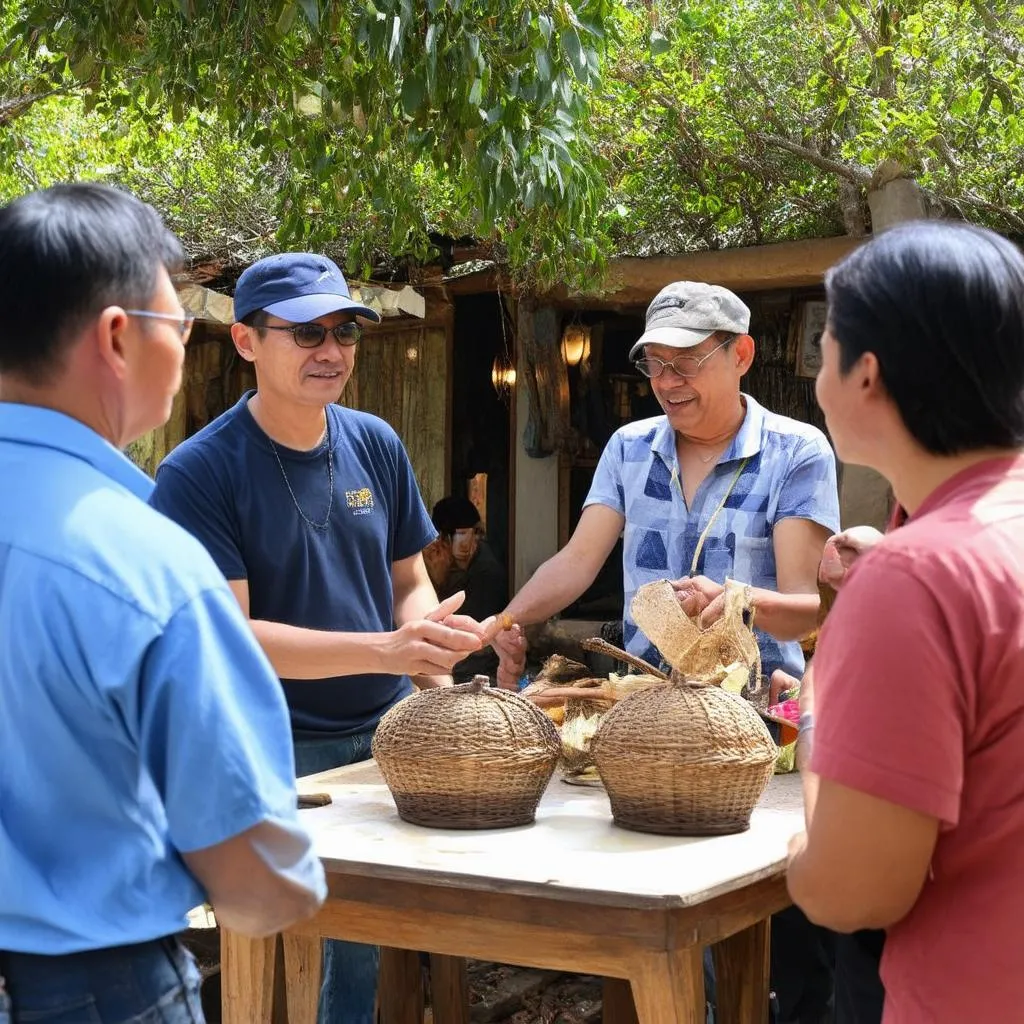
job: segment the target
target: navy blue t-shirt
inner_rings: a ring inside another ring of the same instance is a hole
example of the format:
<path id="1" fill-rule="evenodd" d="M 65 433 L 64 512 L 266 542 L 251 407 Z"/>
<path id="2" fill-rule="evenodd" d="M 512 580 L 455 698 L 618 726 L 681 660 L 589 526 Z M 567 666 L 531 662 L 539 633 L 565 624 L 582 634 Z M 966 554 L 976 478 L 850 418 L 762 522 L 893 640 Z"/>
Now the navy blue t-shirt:
<path id="1" fill-rule="evenodd" d="M 437 536 L 418 489 L 406 451 L 395 431 L 380 418 L 333 404 L 327 407 L 334 478 L 334 496 L 327 528 L 318 530 L 304 520 L 298 508 L 314 524 L 324 523 L 330 500 L 326 441 L 311 452 L 300 452 L 276 445 L 280 466 L 269 439 L 248 411 L 249 391 L 237 404 L 172 451 L 160 465 L 151 504 L 199 538 L 228 580 L 248 580 L 251 618 L 313 629 L 349 632 L 385 632 L 395 628 L 391 564 L 420 552 Z M 372 728 L 390 707 L 413 690 L 409 678 L 386 675 L 355 675 L 319 680 L 282 680 L 296 738 L 340 736 Z"/>

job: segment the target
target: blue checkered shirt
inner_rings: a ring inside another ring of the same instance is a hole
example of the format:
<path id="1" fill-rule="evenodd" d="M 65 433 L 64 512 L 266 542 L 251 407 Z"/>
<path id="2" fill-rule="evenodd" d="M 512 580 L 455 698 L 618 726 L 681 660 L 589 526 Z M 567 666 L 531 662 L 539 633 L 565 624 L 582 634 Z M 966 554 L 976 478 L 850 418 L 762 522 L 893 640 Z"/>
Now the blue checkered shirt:
<path id="1" fill-rule="evenodd" d="M 823 433 L 811 425 L 770 412 L 745 394 L 746 416 L 732 444 L 699 487 L 689 509 L 684 501 L 676 450 L 675 434 L 664 415 L 629 424 L 615 432 L 602 454 L 585 505 L 602 504 L 624 515 L 624 644 L 628 651 L 658 665 L 662 656 L 633 622 L 630 607 L 634 592 L 644 583 L 689 575 L 698 540 L 730 486 L 743 459 L 748 460 L 709 533 L 696 566 L 696 573 L 721 583 L 728 577 L 760 588 L 778 589 L 772 533 L 776 522 L 792 517 L 811 520 L 834 532 L 840 528 L 835 456 Z M 758 631 L 764 674 L 781 667 L 799 678 L 804 671 L 804 659 L 798 642 L 781 642 Z"/>

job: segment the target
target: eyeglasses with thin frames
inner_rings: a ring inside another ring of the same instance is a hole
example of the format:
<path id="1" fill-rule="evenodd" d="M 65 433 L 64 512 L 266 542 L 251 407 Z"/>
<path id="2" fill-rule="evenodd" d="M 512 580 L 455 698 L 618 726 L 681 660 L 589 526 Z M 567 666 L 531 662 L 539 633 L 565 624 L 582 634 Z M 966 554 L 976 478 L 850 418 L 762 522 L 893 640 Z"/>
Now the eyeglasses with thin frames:
<path id="1" fill-rule="evenodd" d="M 360 341 L 362 334 L 362 329 L 358 323 L 350 321 L 338 324 L 331 329 L 316 323 L 309 323 L 283 326 L 273 325 L 263 325 L 261 329 L 282 331 L 291 333 L 295 344 L 302 348 L 316 348 L 323 344 L 328 334 L 332 335 L 339 344 L 345 347 L 352 347 Z"/>
<path id="2" fill-rule="evenodd" d="M 124 312 L 129 316 L 162 320 L 175 324 L 178 329 L 182 344 L 186 344 L 188 340 L 194 323 L 195 317 L 186 314 L 182 316 L 154 311 L 131 309 L 125 309 Z"/>
<path id="3" fill-rule="evenodd" d="M 646 357 L 635 361 L 634 365 L 645 376 L 652 379 L 660 377 L 667 367 L 671 367 L 674 373 L 683 378 L 690 379 L 697 376 L 702 365 L 717 352 L 734 341 L 736 337 L 732 336 L 725 340 L 705 355 L 699 358 L 692 356 L 678 356 L 668 362 L 655 357 Z"/>

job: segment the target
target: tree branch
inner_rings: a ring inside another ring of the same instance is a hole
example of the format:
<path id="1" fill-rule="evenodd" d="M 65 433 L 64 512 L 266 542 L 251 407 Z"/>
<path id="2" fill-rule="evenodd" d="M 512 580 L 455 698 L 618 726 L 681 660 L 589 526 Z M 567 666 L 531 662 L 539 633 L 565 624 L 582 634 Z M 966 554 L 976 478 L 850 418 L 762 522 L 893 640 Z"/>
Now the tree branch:
<path id="1" fill-rule="evenodd" d="M 839 6 L 847 16 L 861 40 L 868 49 L 869 55 L 873 57 L 879 47 L 878 43 L 852 9 L 846 0 L 837 0 Z"/>
<path id="2" fill-rule="evenodd" d="M 12 97 L 0 99 L 0 127 L 5 127 L 24 114 L 36 103 L 55 95 L 66 93 L 68 91 L 59 87 L 55 89 Z"/>
<path id="3" fill-rule="evenodd" d="M 779 136 L 755 131 L 753 137 L 766 146 L 783 150 L 801 159 L 822 170 L 859 185 L 867 187 L 871 181 L 871 173 L 865 168 L 831 159 L 805 146 Z"/>
<path id="4" fill-rule="evenodd" d="M 996 204 L 984 199 L 976 193 L 966 189 L 955 197 L 950 196 L 927 189 L 922 189 L 926 194 L 941 203 L 955 206 L 964 205 L 993 214 L 1002 219 L 1017 232 L 1024 233 L 1024 220 L 1010 208 Z"/>
<path id="5" fill-rule="evenodd" d="M 959 178 L 962 166 L 943 135 L 939 133 L 932 137 L 928 142 L 935 153 L 950 171 L 954 185 L 959 186 Z"/>
<path id="6" fill-rule="evenodd" d="M 867 232 L 866 221 L 864 211 L 862 190 L 857 184 L 841 178 L 838 183 L 838 202 L 846 232 L 853 237 L 863 237 Z"/>
<path id="7" fill-rule="evenodd" d="M 983 34 L 1012 62 L 1019 65 L 1024 64 L 1024 48 L 1012 37 L 1003 32 L 997 19 L 987 5 L 986 0 L 973 0 L 972 5 L 982 24 Z"/>

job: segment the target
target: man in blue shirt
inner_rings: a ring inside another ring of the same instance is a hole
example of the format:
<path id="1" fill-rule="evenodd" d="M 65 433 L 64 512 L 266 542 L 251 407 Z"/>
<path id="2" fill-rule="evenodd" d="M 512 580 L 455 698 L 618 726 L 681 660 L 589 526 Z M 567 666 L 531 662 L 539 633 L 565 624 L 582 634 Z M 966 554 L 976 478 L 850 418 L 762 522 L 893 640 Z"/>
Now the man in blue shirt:
<path id="1" fill-rule="evenodd" d="M 629 603 L 639 585 L 661 579 L 679 579 L 680 594 L 688 597 L 691 576 L 722 584 L 727 577 L 766 590 L 816 596 L 819 564 L 826 539 L 840 528 L 835 459 L 829 442 L 817 428 L 770 412 L 741 391 L 740 381 L 752 365 L 756 346 L 749 334 L 750 309 L 728 289 L 697 282 L 676 282 L 661 290 L 648 307 L 644 332 L 629 354 L 646 377 L 665 415 L 620 427 L 604 449 L 577 528 L 564 548 L 538 568 L 498 621 L 517 624 L 494 638 L 502 660 L 498 678 L 502 686 L 515 686 L 526 658 L 519 626 L 546 620 L 573 602 L 591 585 L 621 535 L 624 542 L 624 644 L 630 652 L 658 665 L 662 656 L 634 623 Z M 814 970 L 828 958 L 802 920 L 795 940 L 773 945 L 773 980 L 784 1004 L 784 1020 L 814 1020 L 828 1002 L 831 982 L 828 969 Z M 800 677 L 805 664 L 798 644 L 757 631 L 764 675 L 780 668 Z M 810 994 L 815 978 L 823 982 Z"/>
<path id="2" fill-rule="evenodd" d="M 219 571 L 200 544 L 146 504 L 152 485 L 117 449 L 167 421 L 178 386 L 191 319 L 183 313 L 169 275 L 181 262 L 181 248 L 151 208 L 114 189 L 81 183 L 27 195 L 0 211 L 0 578 L 0 991 L 0 1018 L 115 1023 L 157 1018 L 170 1024 L 201 1021 L 196 965 L 174 936 L 186 926 L 188 910 L 209 899 L 223 924 L 252 935 L 268 935 L 315 912 L 325 894 L 323 872 L 298 821 L 287 711 L 276 678 Z"/>
<path id="3" fill-rule="evenodd" d="M 545 620 L 573 602 L 590 586 L 621 535 L 624 542 L 624 644 L 630 652 L 657 664 L 661 656 L 632 620 L 630 601 L 638 587 L 653 580 L 705 577 L 721 585 L 727 577 L 767 590 L 816 595 L 818 565 L 826 539 L 840 527 L 835 459 L 826 437 L 813 426 L 770 412 L 740 390 L 740 382 L 755 358 L 747 307 L 729 290 L 701 283 L 680 282 L 664 288 L 649 306 L 645 333 L 630 350 L 639 370 L 647 376 L 665 415 L 623 426 L 613 435 L 602 454 L 578 526 L 565 548 L 542 565 L 507 607 L 507 620 L 522 625 Z M 799 677 L 804 667 L 799 645 L 758 632 L 765 676 L 780 667 Z M 498 634 L 498 644 L 505 643 L 507 664 L 516 662 L 510 636 Z"/>
<path id="4" fill-rule="evenodd" d="M 467 617 L 449 615 L 462 603 L 461 593 L 439 606 L 421 554 L 436 536 L 403 445 L 393 429 L 377 417 L 336 405 L 350 376 L 362 330 L 357 318 L 378 321 L 379 314 L 353 300 L 339 268 L 325 256 L 288 252 L 259 261 L 241 274 L 235 291 L 232 337 L 239 355 L 254 364 L 258 388 L 173 451 L 158 469 L 153 505 L 184 526 L 205 545 L 224 575 L 279 676 L 291 714 L 298 774 L 310 774 L 369 758 L 372 735 L 382 715 L 417 686 L 450 685 L 452 666 L 481 645 L 477 624 Z M 320 1018 L 322 1024 L 368 1024 L 372 1022 L 378 963 L 375 947 L 332 941 L 326 943 Z"/>

